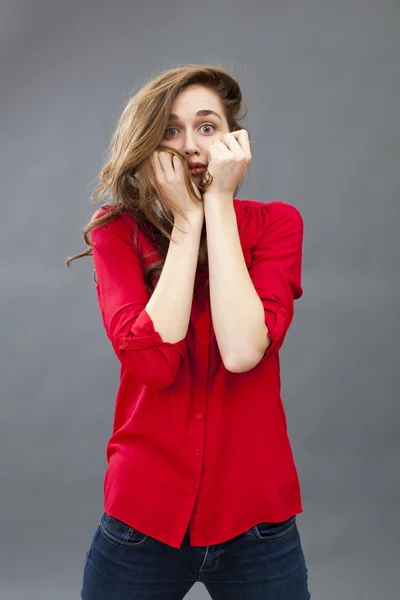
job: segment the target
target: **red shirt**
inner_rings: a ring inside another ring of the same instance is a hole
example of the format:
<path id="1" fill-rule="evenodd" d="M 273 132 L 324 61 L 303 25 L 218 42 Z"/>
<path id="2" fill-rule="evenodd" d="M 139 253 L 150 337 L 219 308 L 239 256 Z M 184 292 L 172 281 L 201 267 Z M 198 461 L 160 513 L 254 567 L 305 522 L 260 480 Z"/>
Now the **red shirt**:
<path id="1" fill-rule="evenodd" d="M 149 296 L 143 278 L 143 267 L 134 249 L 132 235 L 136 225 L 130 214 L 121 215 L 108 224 L 92 229 L 93 259 L 96 271 L 98 300 L 106 333 L 121 364 L 119 388 L 117 392 L 113 426 L 106 453 L 108 465 L 104 481 L 104 511 L 134 528 L 175 548 L 179 548 L 190 523 L 190 542 L 194 547 L 221 543 L 241 534 L 259 522 L 282 521 L 302 511 L 299 482 L 292 454 L 280 392 L 280 369 L 279 352 L 294 314 L 294 300 L 302 296 L 301 277 L 303 226 L 302 214 L 292 205 L 278 201 L 268 203 L 233 199 L 244 257 L 252 281 L 264 306 L 266 325 L 272 342 L 260 362 L 248 372 L 232 373 L 224 367 L 217 345 L 211 318 L 209 289 L 202 285 L 193 301 L 187 337 L 176 343 L 163 342 L 145 309 Z M 138 230 L 142 254 L 156 250 Z M 150 261 L 160 260 L 159 252 Z"/>

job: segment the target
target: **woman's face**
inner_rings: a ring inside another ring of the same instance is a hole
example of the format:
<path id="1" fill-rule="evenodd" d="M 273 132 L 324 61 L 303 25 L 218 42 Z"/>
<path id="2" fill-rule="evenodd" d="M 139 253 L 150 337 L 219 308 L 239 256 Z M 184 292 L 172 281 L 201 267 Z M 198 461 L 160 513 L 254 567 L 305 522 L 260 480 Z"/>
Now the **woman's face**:
<path id="1" fill-rule="evenodd" d="M 184 89 L 177 97 L 173 104 L 170 119 L 161 144 L 177 149 L 186 154 L 190 163 L 202 163 L 207 169 L 208 161 L 208 147 L 217 140 L 223 141 L 224 134 L 229 132 L 228 124 L 224 115 L 221 101 L 217 93 L 206 87 L 196 84 Z M 192 178 L 197 181 L 202 177 L 204 170 L 197 171 L 191 170 Z M 196 114 L 200 111 L 204 111 L 203 114 Z"/>

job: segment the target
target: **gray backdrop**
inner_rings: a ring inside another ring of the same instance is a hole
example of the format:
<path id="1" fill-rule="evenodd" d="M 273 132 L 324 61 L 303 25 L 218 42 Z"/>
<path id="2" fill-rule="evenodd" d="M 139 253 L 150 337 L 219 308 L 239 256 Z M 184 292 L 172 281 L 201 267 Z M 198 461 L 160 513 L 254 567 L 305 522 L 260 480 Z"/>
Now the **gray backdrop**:
<path id="1" fill-rule="evenodd" d="M 94 210 L 89 200 L 115 122 L 129 93 L 154 73 L 188 62 L 219 63 L 229 68 L 241 84 L 250 109 L 245 123 L 254 137 L 252 167 L 238 197 L 269 201 L 278 199 L 297 205 L 305 220 L 303 297 L 296 305 L 296 316 L 281 353 L 284 401 L 295 458 L 301 479 L 305 511 L 298 519 L 309 570 L 311 592 L 315 600 L 398 598 L 399 534 L 397 511 L 400 498 L 398 415 L 399 263 L 399 4 L 393 0 L 299 0 L 171 2 L 94 1 L 2 0 L 0 12 L 1 74 L 2 229 L 0 258 L 1 280 L 1 478 L 0 597 L 9 600 L 69 600 L 79 598 L 83 560 L 101 513 L 106 444 L 110 434 L 120 366 L 102 329 L 89 258 L 75 262 L 70 270 L 62 264 L 65 257 L 84 249 L 80 231 Z M 197 583 L 187 597 L 209 598 L 203 586 Z"/>

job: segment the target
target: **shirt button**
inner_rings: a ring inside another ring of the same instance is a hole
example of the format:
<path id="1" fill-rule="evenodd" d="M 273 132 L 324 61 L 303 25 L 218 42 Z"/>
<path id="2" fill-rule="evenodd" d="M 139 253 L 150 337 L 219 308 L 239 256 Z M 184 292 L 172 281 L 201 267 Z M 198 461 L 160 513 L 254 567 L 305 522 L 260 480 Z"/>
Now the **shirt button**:
<path id="1" fill-rule="evenodd" d="M 127 346 L 128 348 L 128 341 L 126 340 L 122 342 L 122 347 L 126 348 Z"/>
<path id="2" fill-rule="evenodd" d="M 202 414 L 200 413 L 196 415 L 197 420 L 198 419 L 201 419 L 202 418 Z"/>
<path id="3" fill-rule="evenodd" d="M 202 349 L 206 348 L 205 347 L 205 343 L 204 342 L 200 342 L 199 344 L 199 348 Z"/>
<path id="4" fill-rule="evenodd" d="M 195 449 L 194 452 L 195 455 L 199 455 L 200 454 L 200 450 L 199 449 Z"/>
<path id="5" fill-rule="evenodd" d="M 197 487 L 198 486 L 192 485 L 194 486 L 190 486 L 192 487 L 190 488 L 192 492 L 196 491 Z"/>
<path id="6" fill-rule="evenodd" d="M 198 377 L 197 380 L 198 383 L 200 384 L 204 383 L 204 381 L 203 377 Z"/>

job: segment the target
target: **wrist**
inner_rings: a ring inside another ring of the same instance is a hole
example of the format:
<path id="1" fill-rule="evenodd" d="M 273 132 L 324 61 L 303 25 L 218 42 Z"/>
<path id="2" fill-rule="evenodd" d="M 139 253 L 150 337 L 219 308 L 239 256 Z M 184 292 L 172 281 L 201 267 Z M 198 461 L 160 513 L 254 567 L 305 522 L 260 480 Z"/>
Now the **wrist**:
<path id="1" fill-rule="evenodd" d="M 229 212 L 234 210 L 234 201 L 233 193 L 221 193 L 213 192 L 208 195 L 204 197 L 204 208 L 205 212 L 209 213 L 210 211 L 215 212 Z"/>
<path id="2" fill-rule="evenodd" d="M 215 198 L 221 199 L 221 197 L 224 201 L 233 200 L 234 194 L 232 190 L 232 192 L 228 191 L 223 191 L 209 190 L 211 191 L 206 191 L 203 196 L 203 201 L 207 200 L 208 201 Z"/>
<path id="3" fill-rule="evenodd" d="M 203 224 L 204 220 L 204 210 L 202 207 L 201 210 L 197 210 L 186 211 L 183 216 L 179 214 L 175 215 L 174 220 L 174 227 L 181 229 L 194 228 L 198 227 L 201 228 Z"/>

